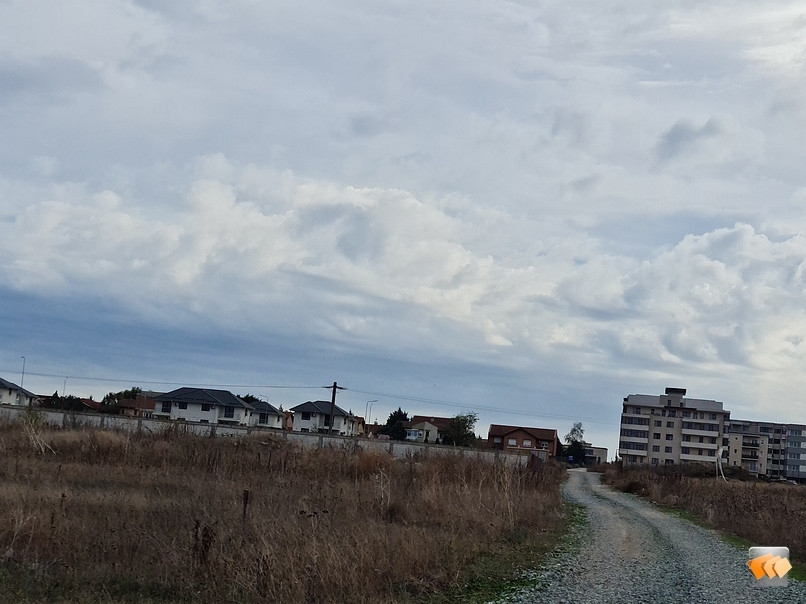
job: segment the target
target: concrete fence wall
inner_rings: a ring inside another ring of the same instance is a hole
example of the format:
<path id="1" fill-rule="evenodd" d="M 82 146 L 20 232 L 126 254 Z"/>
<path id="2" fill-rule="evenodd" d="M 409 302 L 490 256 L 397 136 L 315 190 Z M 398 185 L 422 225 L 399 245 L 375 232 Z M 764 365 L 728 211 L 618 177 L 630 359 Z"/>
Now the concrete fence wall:
<path id="1" fill-rule="evenodd" d="M 529 452 L 506 452 L 488 449 L 480 449 L 359 437 L 346 437 L 334 435 L 296 432 L 256 426 L 230 426 L 218 424 L 206 424 L 167 419 L 143 418 L 87 412 L 77 412 L 36 408 L 32 409 L 44 423 L 59 428 L 94 428 L 158 434 L 170 429 L 185 433 L 206 436 L 237 437 L 251 435 L 264 435 L 287 440 L 306 447 L 333 447 L 344 448 L 359 447 L 365 451 L 387 452 L 400 459 L 417 454 L 437 455 L 452 454 L 470 455 L 491 461 L 501 459 L 509 463 L 525 463 L 529 457 Z M 0 421 L 20 421 L 30 410 L 26 407 L 2 405 L 0 409 Z"/>

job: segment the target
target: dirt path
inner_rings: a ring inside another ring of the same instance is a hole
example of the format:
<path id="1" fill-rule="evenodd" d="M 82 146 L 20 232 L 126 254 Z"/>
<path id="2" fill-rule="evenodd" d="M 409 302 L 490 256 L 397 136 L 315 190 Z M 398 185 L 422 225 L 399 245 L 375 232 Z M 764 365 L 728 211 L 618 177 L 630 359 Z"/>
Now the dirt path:
<path id="1" fill-rule="evenodd" d="M 747 554 L 723 542 L 713 532 L 695 525 L 679 517 L 661 511 L 653 505 L 634 496 L 618 492 L 600 483 L 600 474 L 571 470 L 564 494 L 570 501 L 584 506 L 588 522 L 568 538 L 579 543 L 572 553 L 558 554 L 537 578 L 535 586 L 520 591 L 504 601 L 511 602 L 648 602 L 706 602 L 710 603 L 773 602 L 806 602 L 806 585 L 791 580 L 786 588 L 764 588 L 754 579 L 746 567 Z"/>

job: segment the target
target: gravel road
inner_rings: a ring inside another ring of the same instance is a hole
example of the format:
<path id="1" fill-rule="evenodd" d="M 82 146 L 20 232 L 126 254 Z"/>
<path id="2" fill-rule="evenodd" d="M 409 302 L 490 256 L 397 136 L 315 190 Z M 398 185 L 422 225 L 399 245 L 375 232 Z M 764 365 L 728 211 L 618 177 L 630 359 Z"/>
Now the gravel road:
<path id="1" fill-rule="evenodd" d="M 760 587 L 746 567 L 747 553 L 723 542 L 712 532 L 677 516 L 663 512 L 653 505 L 634 496 L 616 491 L 600 483 L 600 475 L 572 469 L 563 491 L 567 499 L 584 507 L 587 523 L 578 523 L 543 570 L 534 574 L 534 585 L 517 591 L 500 602 L 647 603 L 704 603 L 783 602 L 806 603 L 806 584 L 790 580 L 787 587 Z M 781 543 L 762 544 L 769 546 L 787 545 L 783 534 Z"/>

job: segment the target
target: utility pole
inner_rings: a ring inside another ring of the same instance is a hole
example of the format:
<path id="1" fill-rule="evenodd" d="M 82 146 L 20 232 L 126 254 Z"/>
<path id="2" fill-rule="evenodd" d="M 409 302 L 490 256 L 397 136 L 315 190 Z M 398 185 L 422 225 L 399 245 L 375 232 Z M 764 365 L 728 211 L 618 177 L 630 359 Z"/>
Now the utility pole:
<path id="1" fill-rule="evenodd" d="M 24 382 L 25 368 L 26 359 L 25 356 L 21 356 L 23 362 L 22 367 L 22 373 L 21 377 L 20 388 L 18 398 L 18 403 L 20 403 L 22 399 Z M 31 401 L 30 397 L 28 403 L 31 407 Z"/>
<path id="2" fill-rule="evenodd" d="M 335 412 L 336 390 L 343 390 L 346 388 L 339 387 L 334 380 L 333 386 L 323 387 L 327 389 L 332 389 L 332 393 L 331 408 L 329 420 L 329 428 L 328 433 L 332 434 L 333 430 L 334 416 Z"/>

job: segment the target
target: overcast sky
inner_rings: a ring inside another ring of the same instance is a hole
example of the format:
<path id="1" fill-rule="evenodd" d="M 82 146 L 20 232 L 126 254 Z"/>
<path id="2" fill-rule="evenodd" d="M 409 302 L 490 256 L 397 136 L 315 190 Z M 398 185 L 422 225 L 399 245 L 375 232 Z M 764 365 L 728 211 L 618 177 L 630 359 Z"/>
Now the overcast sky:
<path id="1" fill-rule="evenodd" d="M 562 437 L 577 419 L 590 440 L 616 450 L 622 397 L 632 393 L 659 394 L 668 386 L 687 388 L 689 397 L 721 400 L 735 417 L 806 423 L 804 353 L 806 349 L 806 11 L 801 2 L 547 2 L 367 0 L 268 2 L 247 1 L 12 0 L 0 2 L 0 317 L 0 375 L 19 384 L 24 355 L 28 390 L 97 396 L 134 385 L 164 391 L 180 385 L 214 384 L 265 396 L 284 407 L 330 395 L 320 386 L 340 382 L 339 404 L 363 415 L 370 399 L 380 422 L 398 405 L 411 413 L 447 416 L 475 409 L 483 435 L 491 422 L 556 428 Z"/>

